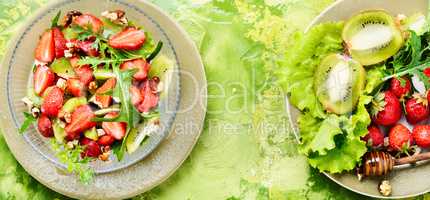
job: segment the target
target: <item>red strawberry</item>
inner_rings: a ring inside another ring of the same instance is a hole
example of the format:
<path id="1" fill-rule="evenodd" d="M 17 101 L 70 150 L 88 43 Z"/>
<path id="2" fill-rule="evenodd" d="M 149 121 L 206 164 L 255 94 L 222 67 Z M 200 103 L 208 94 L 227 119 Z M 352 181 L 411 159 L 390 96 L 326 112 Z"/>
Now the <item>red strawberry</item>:
<path id="1" fill-rule="evenodd" d="M 96 94 L 94 103 L 98 105 L 101 108 L 105 108 L 109 107 L 112 102 L 112 97 L 109 95 L 97 95 Z"/>
<path id="2" fill-rule="evenodd" d="M 67 42 L 62 32 L 58 27 L 55 27 L 52 29 L 53 33 L 55 48 L 55 52 L 56 58 L 59 58 L 64 57 L 64 50 L 67 50 L 66 43 Z"/>
<path id="3" fill-rule="evenodd" d="M 424 120 L 427 119 L 430 113 L 429 111 L 427 98 L 425 98 L 421 95 L 419 94 L 414 94 L 412 98 L 406 101 L 405 108 L 405 112 L 407 121 L 412 124 L 415 124 Z"/>
<path id="4" fill-rule="evenodd" d="M 368 127 L 368 134 L 364 137 L 362 139 L 367 142 L 367 143 L 373 147 L 377 147 L 381 145 L 383 145 L 384 141 L 384 135 L 381 131 L 377 126 L 372 125 Z"/>
<path id="5" fill-rule="evenodd" d="M 86 40 L 84 41 L 77 41 L 76 43 L 79 49 L 82 51 L 86 54 L 90 56 L 96 57 L 100 54 L 99 53 L 97 49 L 93 47 L 94 41 Z"/>
<path id="6" fill-rule="evenodd" d="M 412 135 L 414 140 L 417 145 L 423 148 L 427 148 L 430 147 L 430 125 L 419 125 L 415 126 L 412 132 Z"/>
<path id="7" fill-rule="evenodd" d="M 116 82 L 116 78 L 111 78 L 107 80 L 106 80 L 104 84 L 96 90 L 96 94 L 102 94 L 106 93 L 110 91 L 115 88 Z"/>
<path id="8" fill-rule="evenodd" d="M 108 43 L 111 47 L 119 49 L 132 50 L 137 50 L 141 48 L 141 47 L 144 43 L 146 38 L 145 33 L 143 30 L 139 30 L 134 27 L 128 27 L 126 28 L 120 32 L 114 35 L 109 39 Z"/>
<path id="9" fill-rule="evenodd" d="M 90 14 L 84 14 L 79 16 L 74 19 L 74 23 L 82 27 L 87 29 L 91 28 L 91 30 L 95 33 L 101 32 L 103 28 L 103 23 L 101 20 L 94 16 Z"/>
<path id="10" fill-rule="evenodd" d="M 106 134 L 110 135 L 117 140 L 121 140 L 125 135 L 126 131 L 126 128 L 127 124 L 123 122 L 102 122 L 102 127 Z M 105 118 L 114 118 L 118 116 L 118 113 L 107 113 L 109 114 L 105 115 Z"/>
<path id="11" fill-rule="evenodd" d="M 157 89 L 157 85 L 156 81 L 152 80 L 147 80 L 143 82 L 143 87 L 142 85 L 141 93 L 143 100 L 137 107 L 138 111 L 141 112 L 148 112 L 153 108 L 157 106 L 159 98 L 156 89 Z"/>
<path id="12" fill-rule="evenodd" d="M 41 115 L 38 119 L 38 129 L 42 136 L 43 135 L 45 137 L 52 137 L 53 135 L 53 130 L 51 120 L 45 115 Z"/>
<path id="13" fill-rule="evenodd" d="M 391 129 L 389 133 L 389 147 L 394 150 L 401 151 L 408 149 L 411 144 L 413 143 L 413 139 L 411 133 L 408 128 L 401 124 L 398 124 L 391 128 Z"/>
<path id="14" fill-rule="evenodd" d="M 41 106 L 41 113 L 49 117 L 56 117 L 62 107 L 64 98 L 64 92 L 60 88 L 56 86 L 51 86 L 53 87 L 48 88 L 43 98 L 43 102 Z"/>
<path id="15" fill-rule="evenodd" d="M 144 80 L 147 76 L 149 69 L 150 71 L 150 67 L 149 63 L 145 62 L 147 61 L 143 59 L 133 59 L 135 60 L 130 60 L 125 62 L 121 64 L 120 68 L 123 70 L 135 69 L 139 69 L 138 70 L 133 76 L 136 80 Z"/>
<path id="16" fill-rule="evenodd" d="M 104 146 L 108 146 L 112 145 L 115 140 L 115 138 L 114 138 L 110 135 L 106 135 L 108 134 L 101 136 L 97 141 L 98 144 Z"/>
<path id="17" fill-rule="evenodd" d="M 75 78 L 69 78 L 67 81 L 67 89 L 73 96 L 78 97 L 85 96 L 86 92 L 86 90 L 85 86 L 79 79 Z"/>
<path id="18" fill-rule="evenodd" d="M 71 140 L 78 138 L 80 133 L 96 126 L 96 122 L 91 121 L 95 116 L 90 106 L 88 105 L 82 105 L 78 107 L 77 107 L 72 114 L 71 119 L 71 121 L 65 128 L 67 135 L 66 139 Z"/>
<path id="19" fill-rule="evenodd" d="M 80 144 L 86 147 L 82 155 L 84 157 L 92 157 L 96 158 L 97 157 L 102 153 L 99 145 L 94 141 L 88 138 L 83 137 L 80 141 Z"/>
<path id="20" fill-rule="evenodd" d="M 83 66 L 79 66 L 81 67 L 74 68 L 75 73 L 76 73 L 82 83 L 86 86 L 92 81 L 94 80 L 93 71 L 93 69 L 89 66 L 85 65 Z"/>
<path id="21" fill-rule="evenodd" d="M 55 48 L 53 32 L 52 30 L 45 32 L 41 37 L 37 46 L 35 50 L 35 57 L 38 61 L 48 63 L 53 61 L 55 57 Z"/>
<path id="22" fill-rule="evenodd" d="M 390 91 L 391 91 L 399 98 L 403 98 L 404 96 L 409 94 L 411 90 L 411 84 L 408 78 L 404 77 L 401 78 L 405 81 L 403 84 L 402 84 L 400 80 L 397 78 L 392 78 L 390 84 Z"/>
<path id="23" fill-rule="evenodd" d="M 134 106 L 138 105 L 142 102 L 143 98 L 140 92 L 139 88 L 135 87 L 137 86 L 132 85 L 130 88 L 131 101 Z"/>
<path id="24" fill-rule="evenodd" d="M 42 95 L 46 88 L 55 84 L 55 77 L 56 79 L 54 72 L 52 72 L 52 70 L 46 66 L 38 66 L 34 74 L 33 81 L 34 91 L 40 96 Z"/>
<path id="25" fill-rule="evenodd" d="M 386 91 L 383 93 L 378 94 L 372 103 L 373 104 L 372 109 L 373 120 L 376 124 L 380 125 L 389 126 L 394 125 L 401 117 L 402 112 L 400 103 L 397 97 L 390 91 Z"/>
<path id="26" fill-rule="evenodd" d="M 425 69 L 424 68 L 423 73 L 428 77 L 430 77 L 430 67 L 429 67 Z"/>

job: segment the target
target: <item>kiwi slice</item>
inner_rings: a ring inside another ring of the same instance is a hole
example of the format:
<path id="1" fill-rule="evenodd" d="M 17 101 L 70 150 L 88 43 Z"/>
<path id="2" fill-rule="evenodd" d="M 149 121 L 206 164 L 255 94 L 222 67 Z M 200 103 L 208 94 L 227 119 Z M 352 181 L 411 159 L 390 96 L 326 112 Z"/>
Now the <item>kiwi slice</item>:
<path id="1" fill-rule="evenodd" d="M 385 60 L 395 54 L 401 47 L 403 43 L 403 39 L 401 30 L 396 24 L 392 16 L 385 11 L 381 10 L 375 10 L 373 11 L 365 11 L 358 14 L 349 19 L 345 24 L 342 33 L 342 37 L 353 59 L 358 61 L 364 66 L 375 64 Z"/>
<path id="2" fill-rule="evenodd" d="M 314 75 L 314 86 L 318 99 L 328 112 L 339 114 L 344 114 L 352 111 L 355 107 L 365 85 L 366 72 L 360 63 L 346 56 L 338 54 L 330 54 L 322 60 Z"/>

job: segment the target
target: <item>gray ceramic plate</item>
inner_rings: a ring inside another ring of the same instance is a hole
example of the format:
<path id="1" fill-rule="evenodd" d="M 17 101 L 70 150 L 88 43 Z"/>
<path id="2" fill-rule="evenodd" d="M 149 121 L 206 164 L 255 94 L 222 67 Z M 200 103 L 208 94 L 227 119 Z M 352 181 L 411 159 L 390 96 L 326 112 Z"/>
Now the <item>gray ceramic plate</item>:
<path id="1" fill-rule="evenodd" d="M 329 174 L 325 173 L 329 178 L 344 187 L 358 193 L 372 197 L 381 198 L 405 198 L 419 195 L 430 191 L 430 164 L 417 167 L 394 171 L 387 179 L 391 182 L 393 188 L 391 197 L 384 197 L 378 192 L 377 187 L 381 179 L 377 178 L 367 178 L 360 182 L 355 175 L 346 173 L 344 174 Z M 384 9 L 394 15 L 401 14 L 409 15 L 419 12 L 427 15 L 428 0 L 410 0 L 406 1 L 402 0 L 340 0 L 330 6 L 314 19 L 308 28 L 308 29 L 317 24 L 330 21 L 334 21 L 345 20 L 362 10 L 377 9 Z M 290 118 L 297 133 L 297 118 L 300 112 L 287 102 L 288 104 Z"/>
<path id="2" fill-rule="evenodd" d="M 126 153 L 123 160 L 119 162 L 112 153 L 109 162 L 104 162 L 99 160 L 91 162 L 91 166 L 96 173 L 104 173 L 124 168 L 144 158 L 156 148 L 168 133 L 174 118 L 179 101 L 179 93 L 180 87 L 178 65 L 177 50 L 172 47 L 171 39 L 167 36 L 163 27 L 155 20 L 143 10 L 137 8 L 130 4 L 121 1 L 102 4 L 103 6 L 92 7 L 88 6 L 80 6 L 81 1 L 66 1 L 68 2 L 59 3 L 52 7 L 46 12 L 39 15 L 25 28 L 24 33 L 20 36 L 12 54 L 8 67 L 6 87 L 6 96 L 8 97 L 9 107 L 12 111 L 13 120 L 15 126 L 19 126 L 22 122 L 22 112 L 27 108 L 19 101 L 27 94 L 20 91 L 25 91 L 24 77 L 28 80 L 28 87 L 32 87 L 32 74 L 29 66 L 32 66 L 32 57 L 22 51 L 29 49 L 34 49 L 38 41 L 38 37 L 49 25 L 50 20 L 59 10 L 63 10 L 63 14 L 68 11 L 74 9 L 86 13 L 91 13 L 97 16 L 102 12 L 106 10 L 121 9 L 125 10 L 127 18 L 136 23 L 152 34 L 155 41 L 163 41 L 164 45 L 160 54 L 167 57 L 172 61 L 172 65 L 166 75 L 160 78 L 165 88 L 162 93 L 159 104 L 161 130 L 155 134 L 151 135 L 140 148 L 131 154 Z M 37 151 L 43 155 L 49 160 L 64 168 L 67 166 L 59 161 L 50 147 L 50 141 L 37 132 L 35 128 L 31 128 L 24 136 L 27 142 Z"/>
<path id="3" fill-rule="evenodd" d="M 1 122 L 5 138 L 12 152 L 24 168 L 33 176 L 47 186 L 59 192 L 76 198 L 97 199 L 123 198 L 132 196 L 145 191 L 160 183 L 176 170 L 187 156 L 196 142 L 202 128 L 206 105 L 206 81 L 203 68 L 198 52 L 192 42 L 181 28 L 160 10 L 145 1 L 131 0 L 69 0 L 53 2 L 40 10 L 25 24 L 12 43 L 2 65 L 0 75 L 0 87 L 3 92 L 0 94 Z M 103 10 L 121 9 L 126 11 L 128 18 L 141 25 L 154 36 L 155 40 L 162 40 L 165 44 L 162 53 L 172 59 L 175 69 L 170 74 L 166 92 L 160 106 L 163 131 L 151 137 L 147 144 L 143 146 L 136 152 L 127 156 L 123 161 L 119 162 L 115 160 L 109 163 L 95 162 L 91 164 L 99 173 L 92 184 L 85 186 L 80 183 L 73 174 L 65 173 L 60 164 L 43 138 L 33 129 L 29 131 L 23 136 L 16 131 L 23 120 L 22 112 L 26 110 L 20 99 L 25 96 L 28 79 L 30 75 L 33 58 L 32 53 L 36 45 L 39 34 L 49 26 L 50 20 L 58 11 L 79 10 L 99 15 Z"/>

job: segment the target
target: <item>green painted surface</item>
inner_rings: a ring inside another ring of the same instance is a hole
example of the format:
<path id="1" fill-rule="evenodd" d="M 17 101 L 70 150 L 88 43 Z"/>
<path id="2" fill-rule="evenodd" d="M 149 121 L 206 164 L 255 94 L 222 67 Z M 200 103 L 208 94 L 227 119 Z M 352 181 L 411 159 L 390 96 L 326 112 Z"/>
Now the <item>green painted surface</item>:
<path id="1" fill-rule="evenodd" d="M 196 0 L 191 1 L 179 0 L 153 0 L 153 2 L 178 20 L 191 36 L 200 50 L 204 63 L 209 85 L 208 111 L 204 131 L 191 155 L 179 170 L 168 180 L 148 193 L 137 196 L 133 199 L 189 199 L 193 200 L 212 199 L 255 199 L 259 200 L 272 199 L 278 200 L 301 199 L 366 199 L 340 187 L 309 167 L 305 157 L 297 155 L 294 138 L 290 131 L 283 103 L 282 92 L 275 84 L 272 73 L 284 51 L 289 45 L 291 33 L 303 30 L 306 26 L 320 11 L 334 1 L 330 0 L 230 0 L 218 1 Z M 46 188 L 28 175 L 12 156 L 0 134 L 0 199 L 67 199 Z M 3 55 L 8 41 L 26 17 L 44 4 L 48 0 L 0 0 L 0 59 Z M 417 199 L 430 199 L 430 196 L 422 196 Z"/>

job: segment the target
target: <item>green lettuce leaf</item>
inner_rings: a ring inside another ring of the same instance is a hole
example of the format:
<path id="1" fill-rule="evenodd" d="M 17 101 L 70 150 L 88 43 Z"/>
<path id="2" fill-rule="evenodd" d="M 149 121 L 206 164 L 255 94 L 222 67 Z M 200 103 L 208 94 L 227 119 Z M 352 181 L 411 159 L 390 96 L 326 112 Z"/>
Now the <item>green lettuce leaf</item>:
<path id="1" fill-rule="evenodd" d="M 329 54 L 335 52 L 341 52 L 342 48 L 342 43 L 341 34 L 343 23 L 328 23 L 319 25 L 312 29 L 305 35 L 298 33 L 295 34 L 292 39 L 295 43 L 290 46 L 287 51 L 286 56 L 279 69 L 274 73 L 277 75 L 280 84 L 289 95 L 290 102 L 302 111 L 309 111 L 314 117 L 325 118 L 324 110 L 317 98 L 313 86 L 313 76 L 316 68 L 324 57 Z"/>
<path id="2" fill-rule="evenodd" d="M 325 155 L 327 151 L 332 149 L 336 147 L 334 141 L 334 137 L 339 134 L 342 134 L 342 130 L 340 126 L 343 122 L 347 120 L 347 118 L 343 116 L 330 115 L 322 121 L 315 123 L 314 119 L 307 122 L 314 122 L 310 127 L 306 122 L 303 126 L 303 120 L 299 121 L 301 125 L 302 134 L 304 137 L 303 142 L 306 138 L 307 145 L 304 145 L 302 151 L 306 154 L 310 152 L 317 152 L 321 155 Z M 316 129 L 312 130 L 305 131 L 308 129 Z"/>
<path id="3" fill-rule="evenodd" d="M 339 173 L 345 170 L 350 170 L 354 169 L 357 163 L 360 162 L 362 156 L 367 150 L 366 144 L 357 137 L 348 137 L 344 138 L 337 138 L 336 144 L 336 148 L 332 149 L 333 150 L 328 151 L 326 155 L 319 155 L 315 153 L 308 156 L 308 160 L 309 164 L 313 167 L 317 168 L 321 171 L 326 171 L 332 173 Z"/>

